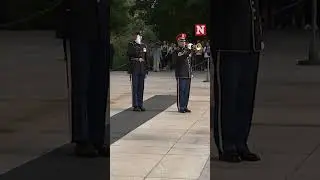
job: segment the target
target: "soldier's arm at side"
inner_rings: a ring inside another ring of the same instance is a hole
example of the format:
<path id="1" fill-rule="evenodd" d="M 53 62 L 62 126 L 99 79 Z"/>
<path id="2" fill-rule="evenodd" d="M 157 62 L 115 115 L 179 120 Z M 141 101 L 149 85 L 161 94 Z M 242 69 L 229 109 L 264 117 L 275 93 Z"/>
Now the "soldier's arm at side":
<path id="1" fill-rule="evenodd" d="M 145 64 L 146 68 L 145 66 L 146 72 L 146 74 L 148 74 L 149 68 L 150 67 L 149 64 L 150 64 L 149 61 L 150 59 L 148 53 L 149 55 L 150 49 L 148 49 L 148 48 L 145 44 L 144 47 L 146 51 L 144 54 L 145 58 L 144 56 L 145 62 Z"/>
<path id="2" fill-rule="evenodd" d="M 135 53 L 135 51 L 132 43 L 130 42 L 128 45 L 127 53 L 128 59 L 128 67 L 127 71 L 129 75 L 130 74 L 132 73 L 132 63 L 130 59 L 133 57 L 134 57 Z"/>

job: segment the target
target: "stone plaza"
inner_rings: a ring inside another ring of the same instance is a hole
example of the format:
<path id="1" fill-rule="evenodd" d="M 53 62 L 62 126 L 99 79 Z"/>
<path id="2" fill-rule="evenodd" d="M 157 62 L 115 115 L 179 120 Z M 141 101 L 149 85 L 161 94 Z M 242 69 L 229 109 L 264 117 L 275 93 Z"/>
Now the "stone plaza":
<path id="1" fill-rule="evenodd" d="M 205 82 L 207 72 L 195 72 L 192 82 L 189 106 L 193 113 L 187 114 L 177 113 L 176 100 L 176 83 L 173 72 L 150 72 L 146 79 L 144 102 L 147 112 L 131 112 L 131 93 L 130 76 L 125 72 L 110 72 L 110 130 L 111 158 L 83 159 L 76 158 L 71 155 L 72 149 L 68 143 L 70 138 L 70 123 L 68 119 L 66 78 L 61 41 L 54 38 L 54 32 L 18 32 L 2 31 L 0 37 L 0 113 L 0 180 L 41 179 L 53 180 L 58 179 L 89 179 L 98 180 L 102 179 L 123 180 L 207 180 L 211 179 L 224 180 L 242 179 L 251 180 L 318 180 L 320 176 L 320 138 L 320 66 L 296 66 L 296 60 L 305 58 L 307 54 L 308 36 L 305 32 L 298 31 L 282 32 L 268 32 L 266 38 L 266 48 L 261 59 L 254 118 L 249 144 L 251 148 L 262 156 L 262 162 L 232 164 L 209 160 L 210 144 L 213 148 L 212 155 L 217 155 L 213 142 L 210 143 L 210 84 Z"/>

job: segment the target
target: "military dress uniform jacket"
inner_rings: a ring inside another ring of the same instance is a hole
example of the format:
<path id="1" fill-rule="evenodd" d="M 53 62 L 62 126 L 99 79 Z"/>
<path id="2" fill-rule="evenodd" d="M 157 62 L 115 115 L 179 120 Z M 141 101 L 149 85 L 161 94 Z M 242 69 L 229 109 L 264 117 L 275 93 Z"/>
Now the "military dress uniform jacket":
<path id="1" fill-rule="evenodd" d="M 211 39 L 213 40 L 211 45 L 213 50 L 223 51 L 258 52 L 262 49 L 261 45 L 262 41 L 262 31 L 260 14 L 259 9 L 259 0 L 216 0 L 211 2 L 212 4 L 212 29 L 210 33 L 212 35 Z"/>
<path id="2" fill-rule="evenodd" d="M 191 78 L 192 74 L 191 63 L 189 55 L 190 55 L 191 52 L 192 51 L 186 48 L 177 48 L 177 50 L 173 53 L 173 57 L 175 64 L 175 74 L 176 78 Z"/>
<path id="3" fill-rule="evenodd" d="M 130 74 L 134 73 L 141 74 L 148 74 L 148 66 L 149 68 L 147 57 L 147 52 L 143 52 L 143 49 L 148 47 L 145 46 L 147 45 L 141 44 L 139 44 L 135 42 L 130 42 L 128 45 L 128 54 L 129 62 L 128 73 Z M 139 57 L 143 59 L 143 61 L 139 61 Z"/>

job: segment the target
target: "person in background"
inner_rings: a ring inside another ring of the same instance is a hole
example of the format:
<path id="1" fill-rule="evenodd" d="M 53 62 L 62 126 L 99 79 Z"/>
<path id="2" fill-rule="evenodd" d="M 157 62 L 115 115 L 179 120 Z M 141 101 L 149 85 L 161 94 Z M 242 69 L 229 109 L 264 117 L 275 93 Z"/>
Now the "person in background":
<path id="1" fill-rule="evenodd" d="M 167 68 L 168 54 L 168 49 L 169 47 L 166 41 L 163 41 L 163 43 L 161 47 L 161 51 L 162 55 L 161 58 L 162 56 L 161 62 L 161 66 L 162 64 L 161 68 L 165 70 L 166 66 Z"/>
<path id="2" fill-rule="evenodd" d="M 172 57 L 174 50 L 174 43 L 171 43 L 168 49 L 168 63 L 167 67 L 170 71 L 172 68 L 173 61 Z"/>
<path id="3" fill-rule="evenodd" d="M 174 57 L 173 57 L 175 52 L 177 49 L 177 47 L 175 43 L 173 43 L 172 46 L 172 50 L 171 54 L 172 52 L 171 59 L 171 69 L 172 71 L 175 67 Z"/>
<path id="4" fill-rule="evenodd" d="M 160 43 L 155 43 L 153 50 L 153 71 L 155 72 L 159 72 L 160 70 L 160 63 L 162 54 L 161 51 L 161 47 Z"/>
<path id="5" fill-rule="evenodd" d="M 211 55 L 210 42 L 208 42 L 210 41 L 206 42 L 206 44 L 203 49 L 204 58 L 206 61 L 207 62 L 209 61 L 210 63 Z M 205 63 L 203 64 L 207 65 L 207 63 Z M 206 68 L 208 68 L 207 66 Z"/>
<path id="6" fill-rule="evenodd" d="M 201 64 L 203 60 L 203 47 L 200 41 L 201 40 L 198 40 L 196 45 L 195 46 L 195 61 L 196 65 L 195 66 L 196 70 L 201 70 L 202 66 L 202 64 Z"/>
<path id="7" fill-rule="evenodd" d="M 196 60 L 195 55 L 195 42 L 193 42 L 191 48 L 191 53 L 192 51 L 191 56 L 191 65 L 192 71 L 195 71 L 195 67 L 196 63 L 195 58 Z M 188 43 L 186 44 L 190 44 L 192 43 Z"/>

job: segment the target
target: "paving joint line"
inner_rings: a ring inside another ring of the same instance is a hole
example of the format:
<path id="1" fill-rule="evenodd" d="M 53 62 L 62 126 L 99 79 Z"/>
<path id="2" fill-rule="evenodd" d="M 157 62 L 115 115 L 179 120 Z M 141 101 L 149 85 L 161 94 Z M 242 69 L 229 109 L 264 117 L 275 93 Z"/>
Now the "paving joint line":
<path id="1" fill-rule="evenodd" d="M 161 161 L 165 158 L 172 149 L 182 138 L 183 137 L 189 132 L 190 132 L 190 129 L 195 126 L 196 123 L 200 121 L 201 117 L 205 116 L 204 115 L 207 111 L 206 109 L 202 114 L 201 112 L 200 118 L 191 125 L 187 130 L 187 131 L 180 136 L 170 148 L 162 157 L 154 167 L 147 173 L 146 177 L 144 177 L 144 180 L 146 179 L 157 166 L 160 165 Z M 197 178 L 198 179 L 200 176 Z M 201 176 L 201 173 L 200 174 Z"/>
<path id="2" fill-rule="evenodd" d="M 208 159 L 205 164 L 204 168 L 202 170 L 199 177 L 198 176 L 197 180 L 200 180 L 202 176 L 203 175 L 206 168 L 207 163 L 210 167 L 210 154 L 208 158 Z M 209 170 L 210 172 L 210 169 Z"/>
<path id="3" fill-rule="evenodd" d="M 320 143 L 318 143 L 314 149 L 309 153 L 308 154 L 300 163 L 299 162 L 295 168 L 294 168 L 292 173 L 288 175 L 286 175 L 285 179 L 288 180 L 291 178 L 289 177 L 293 177 L 303 166 L 311 157 L 319 148 L 320 150 Z"/>

